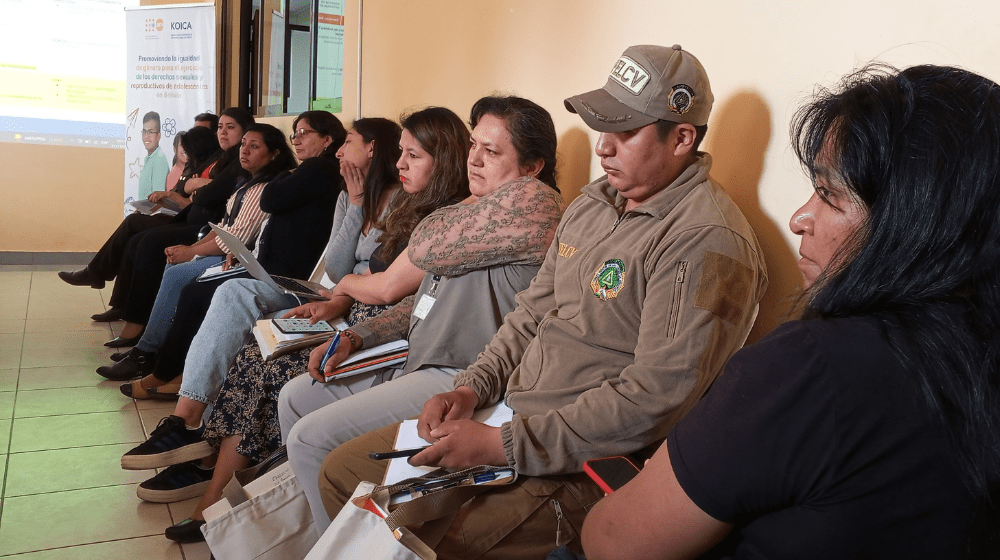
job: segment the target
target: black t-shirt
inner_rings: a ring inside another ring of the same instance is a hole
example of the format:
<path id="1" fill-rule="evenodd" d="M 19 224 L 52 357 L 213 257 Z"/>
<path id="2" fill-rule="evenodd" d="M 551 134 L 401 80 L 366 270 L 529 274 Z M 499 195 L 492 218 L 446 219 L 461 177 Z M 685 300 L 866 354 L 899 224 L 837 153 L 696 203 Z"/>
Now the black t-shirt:
<path id="1" fill-rule="evenodd" d="M 943 434 L 916 390 L 916 383 L 894 356 L 876 323 L 861 318 L 788 322 L 759 343 L 735 354 L 705 399 L 667 436 L 673 469 L 683 489 L 701 509 L 716 519 L 734 524 L 735 549 L 713 552 L 740 558 L 797 559 L 891 558 L 962 559 L 969 541 L 969 528 L 976 505 L 960 480 Z"/>

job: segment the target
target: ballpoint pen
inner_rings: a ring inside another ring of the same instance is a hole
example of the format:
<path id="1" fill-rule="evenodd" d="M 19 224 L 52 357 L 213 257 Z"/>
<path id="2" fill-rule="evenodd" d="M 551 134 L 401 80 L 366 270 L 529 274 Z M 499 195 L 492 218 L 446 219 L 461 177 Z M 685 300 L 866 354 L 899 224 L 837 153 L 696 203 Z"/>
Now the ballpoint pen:
<path id="1" fill-rule="evenodd" d="M 322 375 L 325 370 L 325 367 L 328 361 L 338 348 L 341 338 L 341 333 L 338 331 L 332 339 L 323 357 L 319 366 L 319 370 Z M 314 378 L 311 385 L 314 385 L 318 380 Z"/>

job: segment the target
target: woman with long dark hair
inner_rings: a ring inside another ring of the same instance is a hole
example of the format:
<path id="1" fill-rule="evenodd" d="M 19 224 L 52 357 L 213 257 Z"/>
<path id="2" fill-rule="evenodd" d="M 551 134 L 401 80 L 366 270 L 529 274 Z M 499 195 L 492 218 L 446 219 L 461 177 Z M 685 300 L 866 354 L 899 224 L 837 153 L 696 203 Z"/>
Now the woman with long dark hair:
<path id="1" fill-rule="evenodd" d="M 836 91 L 824 90 L 795 116 L 791 132 L 795 152 L 812 179 L 815 193 L 791 218 L 791 230 L 802 237 L 799 266 L 805 276 L 806 304 L 802 319 L 784 324 L 762 341 L 735 354 L 708 395 L 677 425 L 640 475 L 593 508 L 582 531 L 587 558 L 681 558 L 731 556 L 737 558 L 996 558 L 1000 526 L 995 501 L 1000 472 L 1000 290 L 1000 85 L 957 67 L 917 66 L 900 71 L 876 65 L 847 77 Z"/>
<path id="2" fill-rule="evenodd" d="M 468 131 L 458 117 L 446 109 L 432 108 L 417 113 L 412 121 L 405 119 L 402 136 L 395 139 L 395 161 L 387 158 L 388 150 L 378 156 L 380 168 L 373 169 L 380 136 L 395 128 L 383 119 L 366 119 L 356 122 L 339 154 L 349 193 L 358 193 L 358 184 L 393 197 L 387 221 L 401 211 L 430 213 L 436 207 L 407 204 L 414 197 L 446 204 L 456 202 L 469 194 L 465 173 L 453 174 L 440 168 L 462 160 L 468 147 Z M 166 535 L 173 540 L 201 539 L 197 529 L 203 508 L 215 501 L 232 472 L 259 458 L 257 452 L 237 451 L 235 444 L 242 439 L 233 433 L 224 433 L 225 440 L 214 472 L 201 468 L 196 461 L 178 464 L 182 460 L 196 459 L 212 454 L 212 448 L 199 438 L 203 428 L 194 429 L 209 406 L 218 396 L 227 371 L 193 366 L 205 362 L 209 342 L 216 335 L 202 327 L 192 344 L 185 363 L 181 396 L 173 415 L 163 420 L 163 426 L 146 442 L 124 456 L 122 464 L 134 469 L 175 465 L 139 486 L 139 497 L 159 501 L 174 501 L 180 497 L 207 493 L 193 515 L 198 523 L 183 522 L 169 529 Z M 240 349 L 229 375 L 232 387 L 226 403 L 238 403 L 215 411 L 224 432 L 237 429 L 244 419 L 253 416 L 261 427 L 246 436 L 246 444 L 256 450 L 277 447 L 278 431 L 273 405 L 258 412 L 256 406 L 240 404 L 251 395 L 267 394 L 272 403 L 284 381 L 299 374 L 308 360 L 309 350 L 285 355 L 264 364 L 256 344 L 251 342 Z M 350 324 L 379 314 L 386 306 L 368 304 L 393 303 L 416 291 L 421 279 L 414 277 L 408 257 L 400 253 L 406 246 L 411 232 L 401 228 L 379 235 L 380 247 L 372 253 L 366 274 L 349 274 L 340 279 L 341 284 L 348 278 L 357 285 L 375 286 L 369 295 L 341 308 L 342 301 L 309 304 L 292 310 L 294 314 L 323 310 L 342 314 Z M 397 169 L 396 178 L 405 170 L 404 193 L 393 195 L 397 187 L 386 188 L 378 182 L 368 183 L 368 177 L 386 172 L 385 166 L 391 161 Z M 427 140 L 430 150 L 416 143 L 406 128 L 408 122 L 425 134 L 425 127 L 446 138 Z M 211 304 L 208 315 L 213 318 L 227 309 L 217 297 Z M 162 441 L 179 443 L 195 438 L 181 449 L 164 452 Z M 370 154 L 372 160 L 365 171 L 361 153 Z M 384 250 L 388 243 L 395 243 L 392 255 Z M 158 359 L 156 367 L 157 376 L 164 364 Z M 364 141 L 369 133 L 376 145 Z M 193 484 L 199 475 L 205 484 Z"/>
<path id="3" fill-rule="evenodd" d="M 193 182 L 189 188 L 188 183 L 192 178 L 207 178 L 210 170 L 221 149 L 215 132 L 204 127 L 195 127 L 190 130 L 177 135 L 177 147 L 178 155 L 183 157 L 183 166 L 173 189 L 154 192 L 150 196 L 148 201 L 159 204 L 165 198 L 170 199 L 174 205 L 184 208 L 191 203 L 191 193 L 195 192 L 198 181 Z"/>
<path id="4" fill-rule="evenodd" d="M 175 217 L 164 213 L 149 215 L 134 212 L 126 217 L 86 267 L 74 272 L 59 272 L 58 276 L 67 283 L 78 286 L 88 286 L 98 289 L 103 288 L 107 281 L 115 278 L 129 242 L 136 234 L 175 222 Z M 190 178 L 198 176 L 204 172 L 207 179 L 211 165 L 223 155 L 216 132 L 198 128 L 178 135 L 180 149 L 187 157 L 181 176 L 172 189 L 165 191 L 155 191 L 149 197 L 149 202 L 158 203 L 164 198 L 169 198 L 178 206 L 182 208 L 191 203 L 191 194 L 195 189 L 188 190 L 186 186 Z M 204 186 L 204 181 L 193 181 L 192 186 Z M 189 138 L 185 139 L 189 132 L 194 132 Z"/>
<path id="5" fill-rule="evenodd" d="M 263 224 L 270 217 L 261 204 L 264 189 L 279 173 L 295 168 L 296 162 L 281 132 L 271 125 L 256 124 L 249 127 L 242 141 L 240 153 L 241 166 L 251 175 L 231 197 L 227 211 L 219 225 L 248 245 L 263 243 L 263 236 L 259 236 Z M 187 283 L 201 275 L 204 271 L 225 261 L 231 252 L 212 231 L 194 244 L 173 246 L 166 249 L 167 265 L 150 310 L 135 309 L 135 299 L 131 300 L 124 314 L 127 322 L 121 333 L 138 331 L 143 333 L 135 345 L 141 349 L 159 346 L 170 328 L 180 291 Z M 137 323 L 133 317 L 148 317 L 148 323 Z M 106 370 L 101 367 L 98 372 L 105 376 Z"/>
<path id="6" fill-rule="evenodd" d="M 180 244 L 185 245 L 198 241 L 200 233 L 209 222 L 217 222 L 224 214 L 228 200 L 235 190 L 238 179 L 246 175 L 239 161 L 239 145 L 244 132 L 254 121 L 249 112 L 232 106 L 221 113 L 216 135 L 221 148 L 201 177 L 190 177 L 182 186 L 191 196 L 191 204 L 182 210 L 165 226 L 129 233 L 125 242 L 117 241 L 109 251 L 102 250 L 94 259 L 102 264 L 87 274 L 99 269 L 98 278 L 116 279 L 109 303 L 110 310 L 91 316 L 94 321 L 115 321 L 123 318 L 123 313 L 131 298 L 137 298 L 136 308 L 150 309 L 166 262 L 165 248 Z M 138 333 L 127 333 L 106 344 L 112 347 L 130 346 L 136 342 Z M 133 294 L 132 285 L 142 286 Z"/>
<path id="7" fill-rule="evenodd" d="M 371 133 L 368 142 L 358 149 L 364 152 L 364 158 L 354 157 L 355 173 L 362 172 L 364 189 L 361 202 L 348 202 L 350 194 L 340 188 L 340 174 L 344 166 L 344 151 L 357 137 L 356 132 L 346 133 L 335 116 L 325 111 L 310 111 L 299 116 L 293 124 L 293 147 L 301 164 L 296 170 L 273 179 L 262 196 L 262 207 L 277 211 L 279 198 L 283 205 L 298 207 L 300 212 L 316 212 L 316 203 L 336 199 L 336 207 L 323 258 L 323 270 L 332 281 L 339 281 L 346 273 L 366 271 L 381 230 L 364 228 L 367 221 L 362 212 L 363 205 L 384 209 L 398 188 L 394 163 L 398 156 L 399 126 L 391 121 L 378 118 L 362 119 L 354 124 Z M 218 302 L 215 314 L 206 312 L 204 342 L 190 354 L 191 367 L 204 374 L 215 372 L 223 376 L 257 320 L 266 314 L 299 305 L 297 298 L 274 289 L 265 283 L 251 278 L 235 278 L 226 282 L 210 300 Z M 129 379 L 141 374 L 149 374 L 122 386 L 123 393 L 137 399 L 176 397 L 178 369 L 188 366 L 184 356 L 188 349 L 186 345 L 172 350 L 183 355 L 175 357 L 153 374 L 156 357 L 153 353 L 160 347 L 140 344 L 138 350 L 118 357 L 122 359 L 108 370 L 115 379 Z M 286 240 L 286 246 L 281 253 L 296 259 L 301 269 L 287 276 L 305 278 L 309 273 L 303 268 L 316 261 L 324 236 L 310 235 L 302 241 Z M 307 233 L 323 226 L 315 217 L 287 215 L 280 211 L 270 223 L 287 222 L 290 228 L 266 228 L 265 237 L 270 238 L 273 230 L 286 229 Z M 273 252 L 269 252 L 263 265 L 270 268 Z M 266 240 L 265 245 L 276 245 L 272 240 Z M 305 248 L 307 255 L 296 256 Z"/>

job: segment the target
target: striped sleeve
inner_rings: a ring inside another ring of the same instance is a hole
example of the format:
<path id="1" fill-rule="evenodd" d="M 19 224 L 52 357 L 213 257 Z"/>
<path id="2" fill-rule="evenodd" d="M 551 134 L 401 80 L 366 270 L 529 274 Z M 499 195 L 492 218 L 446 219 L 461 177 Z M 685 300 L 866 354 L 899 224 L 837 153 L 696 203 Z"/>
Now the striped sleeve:
<path id="1" fill-rule="evenodd" d="M 267 183 L 259 183 L 249 188 L 244 195 L 243 202 L 238 214 L 232 225 L 224 228 L 229 232 L 241 240 L 245 245 L 249 245 L 259 234 L 262 222 L 269 215 L 260 209 L 260 195 Z M 231 253 L 220 239 L 216 237 L 215 242 L 226 254 Z"/>

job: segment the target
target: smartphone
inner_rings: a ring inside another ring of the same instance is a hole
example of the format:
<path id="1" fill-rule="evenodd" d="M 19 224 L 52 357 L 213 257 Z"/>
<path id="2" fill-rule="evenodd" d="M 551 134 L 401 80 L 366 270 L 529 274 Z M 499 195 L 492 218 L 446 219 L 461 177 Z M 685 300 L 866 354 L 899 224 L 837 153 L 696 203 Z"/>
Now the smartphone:
<path id="1" fill-rule="evenodd" d="M 584 464 L 584 470 L 601 488 L 605 492 L 609 494 L 622 487 L 639 473 L 640 469 L 628 458 L 621 456 L 614 456 L 605 458 L 588 460 Z"/>
<path id="2" fill-rule="evenodd" d="M 325 321 L 320 321 L 314 324 L 310 324 L 309 319 L 301 318 L 289 318 L 285 319 L 279 318 L 275 318 L 271 321 L 282 333 L 289 334 L 298 334 L 309 333 L 311 334 L 336 331 L 336 329 L 330 325 Z"/>

